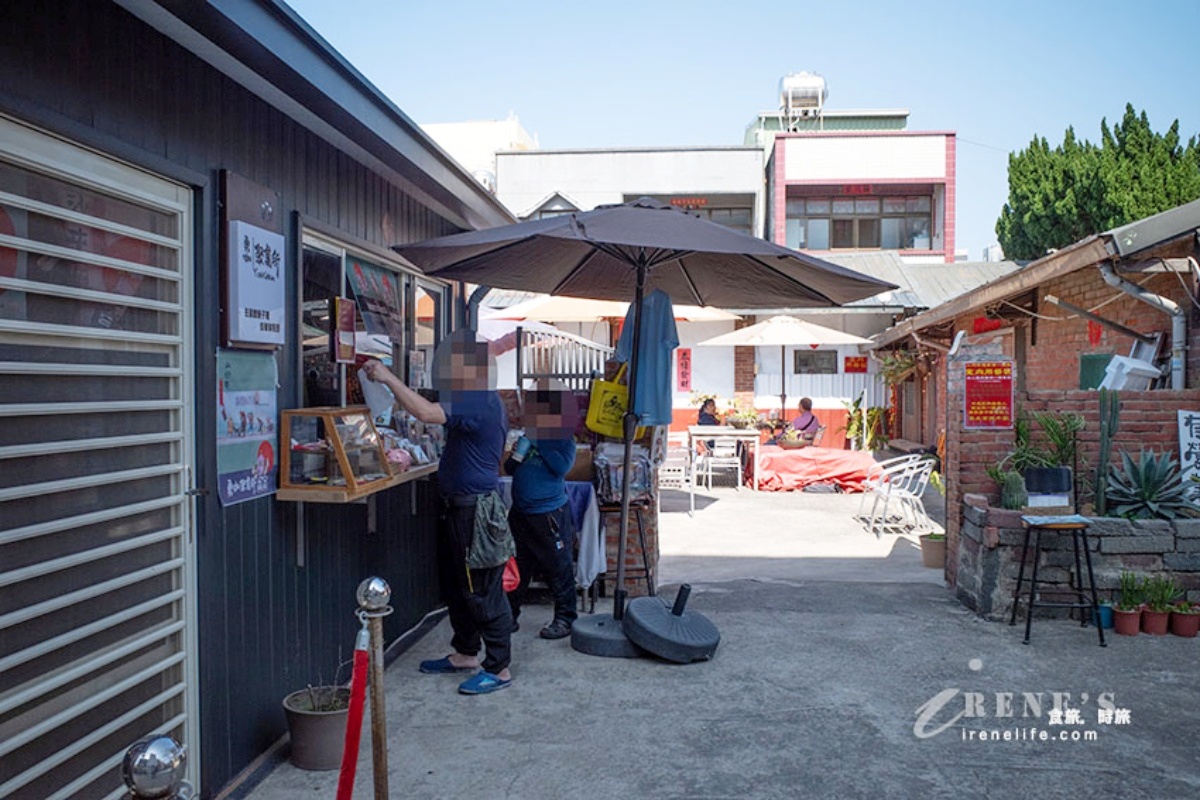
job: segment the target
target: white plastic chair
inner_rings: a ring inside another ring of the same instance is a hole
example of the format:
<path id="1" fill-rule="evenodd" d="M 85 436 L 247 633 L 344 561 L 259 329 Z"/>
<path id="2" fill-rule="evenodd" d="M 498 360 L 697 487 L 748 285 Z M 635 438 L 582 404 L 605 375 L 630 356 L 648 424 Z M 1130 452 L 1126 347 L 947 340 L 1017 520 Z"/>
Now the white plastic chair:
<path id="1" fill-rule="evenodd" d="M 897 472 L 899 467 L 912 463 L 921 457 L 917 454 L 907 454 L 878 462 L 871 467 L 863 484 L 863 492 L 860 498 L 860 505 L 855 518 L 863 520 L 868 519 L 864 513 L 866 500 L 870 496 L 876 503 L 879 498 L 876 492 L 880 486 L 888 481 L 893 473 Z M 874 506 L 871 514 L 874 515 Z"/>
<path id="2" fill-rule="evenodd" d="M 911 531 L 918 531 L 933 530 L 934 526 L 925 509 L 922 498 L 927 487 L 936 462 L 932 459 L 926 458 L 914 463 L 913 468 L 905 485 L 897 487 L 894 494 L 906 518 L 911 513 Z"/>
<path id="3" fill-rule="evenodd" d="M 907 512 L 912 509 L 906 500 L 915 482 L 920 481 L 922 470 L 926 471 L 924 481 L 928 482 L 928 471 L 932 470 L 933 460 L 922 460 L 921 455 L 916 454 L 880 462 L 880 472 L 873 481 L 870 491 L 873 497 L 870 514 L 863 519 L 868 523 L 868 532 L 880 536 L 884 528 L 899 527 L 907 528 Z M 896 524 L 892 522 L 894 515 L 891 511 L 897 507 L 899 511 Z M 866 503 L 864 497 L 859 506 Z"/>
<path id="4" fill-rule="evenodd" d="M 707 488 L 711 491 L 713 474 L 715 470 L 733 469 L 735 473 L 735 488 L 740 490 L 742 467 L 741 457 L 737 445 L 737 439 L 729 437 L 715 437 L 712 441 L 712 446 L 702 455 L 701 468 L 701 473 L 705 476 Z"/>

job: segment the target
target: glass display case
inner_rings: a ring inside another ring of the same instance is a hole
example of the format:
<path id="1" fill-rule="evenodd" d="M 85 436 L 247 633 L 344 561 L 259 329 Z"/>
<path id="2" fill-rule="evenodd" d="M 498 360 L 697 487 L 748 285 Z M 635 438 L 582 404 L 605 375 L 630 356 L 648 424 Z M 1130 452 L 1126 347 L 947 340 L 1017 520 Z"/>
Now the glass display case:
<path id="1" fill-rule="evenodd" d="M 318 407 L 282 411 L 282 429 L 283 455 L 280 472 L 280 499 L 303 500 L 322 502 L 347 502 L 388 487 L 394 476 L 381 437 L 372 422 L 369 409 L 363 407 Z"/>

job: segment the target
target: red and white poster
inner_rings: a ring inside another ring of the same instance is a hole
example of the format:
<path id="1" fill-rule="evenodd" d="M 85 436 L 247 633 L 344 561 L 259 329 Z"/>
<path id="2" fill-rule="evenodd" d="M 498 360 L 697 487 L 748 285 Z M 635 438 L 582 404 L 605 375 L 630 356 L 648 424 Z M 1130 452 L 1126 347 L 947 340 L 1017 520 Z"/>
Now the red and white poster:
<path id="1" fill-rule="evenodd" d="M 867 356 L 846 356 L 844 359 L 844 373 L 867 373 L 868 369 L 867 362 Z"/>
<path id="2" fill-rule="evenodd" d="M 692 352 L 690 348 L 677 348 L 677 374 L 676 391 L 685 392 L 690 392 L 692 388 Z"/>
<path id="3" fill-rule="evenodd" d="M 1013 364 L 1007 361 L 978 361 L 965 363 L 964 429 L 1011 429 L 1013 425 L 1014 410 L 1013 379 Z"/>

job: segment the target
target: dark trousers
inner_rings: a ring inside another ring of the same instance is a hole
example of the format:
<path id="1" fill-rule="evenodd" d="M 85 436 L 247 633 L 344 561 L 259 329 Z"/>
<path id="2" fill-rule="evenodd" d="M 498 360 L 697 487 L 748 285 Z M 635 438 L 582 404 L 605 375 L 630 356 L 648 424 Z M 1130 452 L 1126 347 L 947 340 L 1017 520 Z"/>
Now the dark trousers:
<path id="1" fill-rule="evenodd" d="M 495 674 L 509 666 L 511 658 L 511 633 L 513 618 L 502 586 L 503 566 L 484 569 L 467 569 L 466 556 L 473 535 L 475 512 L 475 505 L 452 506 L 443 509 L 441 534 L 438 538 L 439 574 L 444 602 L 447 606 L 453 632 L 452 645 L 455 651 L 465 655 L 478 655 L 482 643 L 487 649 L 481 665 L 485 671 Z"/>
<path id="2" fill-rule="evenodd" d="M 514 508 L 509 512 L 509 523 L 515 539 L 520 580 L 519 588 L 508 595 L 514 622 L 518 617 L 531 579 L 536 571 L 546 576 L 554 602 L 554 618 L 572 624 L 577 618 L 573 554 L 574 523 L 569 502 L 554 511 L 537 514 L 527 514 Z"/>

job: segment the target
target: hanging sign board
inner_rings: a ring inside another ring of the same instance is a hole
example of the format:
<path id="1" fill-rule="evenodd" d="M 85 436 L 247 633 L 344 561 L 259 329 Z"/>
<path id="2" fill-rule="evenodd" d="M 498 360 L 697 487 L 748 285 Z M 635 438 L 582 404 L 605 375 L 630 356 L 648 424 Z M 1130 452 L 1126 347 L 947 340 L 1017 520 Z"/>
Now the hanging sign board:
<path id="1" fill-rule="evenodd" d="M 229 305 L 227 337 L 231 344 L 244 343 L 258 345 L 282 346 L 286 341 L 284 259 L 285 240 L 284 236 L 243 221 L 233 220 L 228 223 L 228 273 Z"/>
<path id="2" fill-rule="evenodd" d="M 333 349 L 334 359 L 337 363 L 354 363 L 356 355 L 356 305 L 354 301 L 347 298 L 337 297 L 335 301 L 334 326 L 334 339 L 335 345 Z"/>
<path id="3" fill-rule="evenodd" d="M 366 331 L 371 334 L 388 337 L 395 345 L 403 342 L 403 320 L 399 276 L 388 270 L 355 258 L 349 258 L 347 265 L 347 276 L 355 296 Z"/>
<path id="4" fill-rule="evenodd" d="M 965 363 L 964 420 L 964 429 L 1009 429 L 1013 428 L 1014 406 L 1013 364 L 1008 361 L 974 361 Z"/>

